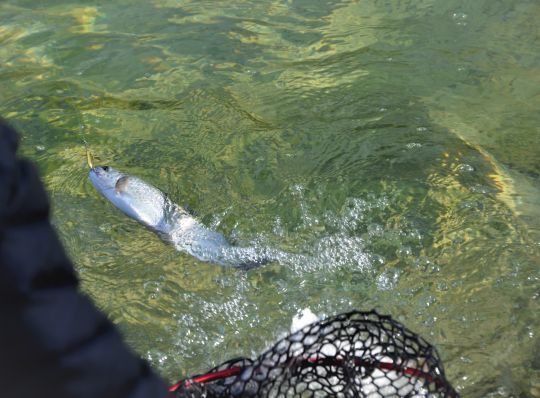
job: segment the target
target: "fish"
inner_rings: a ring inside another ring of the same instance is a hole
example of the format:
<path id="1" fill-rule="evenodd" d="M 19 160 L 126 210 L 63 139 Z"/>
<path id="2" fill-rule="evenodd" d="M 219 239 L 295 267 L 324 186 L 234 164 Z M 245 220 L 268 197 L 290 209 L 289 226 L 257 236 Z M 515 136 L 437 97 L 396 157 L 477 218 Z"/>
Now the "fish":
<path id="1" fill-rule="evenodd" d="M 174 245 L 177 250 L 187 253 L 202 261 L 246 269 L 257 267 L 278 260 L 278 256 L 269 249 L 250 247 L 242 247 L 233 245 L 220 233 L 208 228 L 190 212 L 173 202 L 164 192 L 139 178 L 128 174 L 109 166 L 97 166 L 93 165 L 93 159 L 87 149 L 87 160 L 90 167 L 89 179 L 98 192 L 126 215 L 142 224 L 154 232 L 164 240 Z"/>

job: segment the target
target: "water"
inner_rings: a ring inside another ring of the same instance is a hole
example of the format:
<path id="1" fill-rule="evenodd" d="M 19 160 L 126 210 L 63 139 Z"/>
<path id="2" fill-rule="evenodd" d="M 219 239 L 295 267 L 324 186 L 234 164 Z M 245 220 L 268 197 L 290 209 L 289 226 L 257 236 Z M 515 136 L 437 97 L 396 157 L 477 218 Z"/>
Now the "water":
<path id="1" fill-rule="evenodd" d="M 537 21 L 540 5 L 537 1 L 484 0 L 346 1 L 185 1 L 173 0 L 96 2 L 6 0 L 0 6 L 0 110 L 23 134 L 21 153 L 37 163 L 53 202 L 53 221 L 80 275 L 82 287 L 121 329 L 128 344 L 170 381 L 204 370 L 235 355 L 254 356 L 288 331 L 292 316 L 305 306 L 324 316 L 358 307 L 390 314 L 438 346 L 450 379 L 464 396 L 540 396 L 539 280 L 540 236 L 540 96 L 540 34 Z M 245 272 L 207 264 L 177 251 L 106 203 L 88 183 L 82 139 L 86 139 L 102 162 L 138 176 L 166 191 L 177 203 L 193 208 L 203 222 L 239 244 L 287 252 L 284 262 Z"/>

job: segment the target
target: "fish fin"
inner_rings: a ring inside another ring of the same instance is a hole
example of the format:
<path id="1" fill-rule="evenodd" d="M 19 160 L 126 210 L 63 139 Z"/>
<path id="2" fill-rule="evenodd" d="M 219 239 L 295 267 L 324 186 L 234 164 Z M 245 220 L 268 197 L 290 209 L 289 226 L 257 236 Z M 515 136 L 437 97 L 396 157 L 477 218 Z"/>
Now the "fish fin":
<path id="1" fill-rule="evenodd" d="M 248 271 L 255 268 L 265 265 L 271 262 L 272 260 L 268 258 L 264 258 L 258 260 L 248 261 L 241 263 L 235 268 L 237 268 L 243 271 Z"/>
<path id="2" fill-rule="evenodd" d="M 129 178 L 129 176 L 123 176 L 116 181 L 115 188 L 116 192 L 120 193 L 120 192 L 124 191 L 127 186 Z"/>

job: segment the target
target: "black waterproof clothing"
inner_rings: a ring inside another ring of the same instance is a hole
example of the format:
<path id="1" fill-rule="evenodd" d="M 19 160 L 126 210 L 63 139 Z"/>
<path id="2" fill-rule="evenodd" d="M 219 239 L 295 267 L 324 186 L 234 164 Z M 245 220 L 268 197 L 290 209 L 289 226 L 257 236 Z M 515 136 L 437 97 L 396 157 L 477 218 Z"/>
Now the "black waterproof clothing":
<path id="1" fill-rule="evenodd" d="M 164 384 L 150 369 L 144 361 L 136 357 L 123 343 L 117 330 L 87 297 L 78 292 L 78 279 L 48 219 L 49 211 L 48 200 L 35 169 L 28 161 L 16 159 L 17 134 L 0 119 L 0 398 L 48 398 L 81 397 L 96 398 L 119 397 L 164 397 L 168 395 Z"/>

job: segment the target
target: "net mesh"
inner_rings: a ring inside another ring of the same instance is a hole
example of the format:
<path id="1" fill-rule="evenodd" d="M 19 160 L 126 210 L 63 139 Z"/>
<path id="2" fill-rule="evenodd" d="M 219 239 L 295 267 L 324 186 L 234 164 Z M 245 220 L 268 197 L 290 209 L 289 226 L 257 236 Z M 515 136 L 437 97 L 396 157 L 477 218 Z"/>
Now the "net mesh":
<path id="1" fill-rule="evenodd" d="M 443 367 L 435 348 L 418 335 L 408 330 L 388 316 L 382 316 L 373 311 L 369 312 L 354 311 L 329 318 L 309 325 L 279 341 L 270 349 L 254 360 L 240 358 L 226 362 L 204 374 L 181 381 L 171 388 L 175 397 L 396 397 L 459 397 L 445 377 Z"/>

